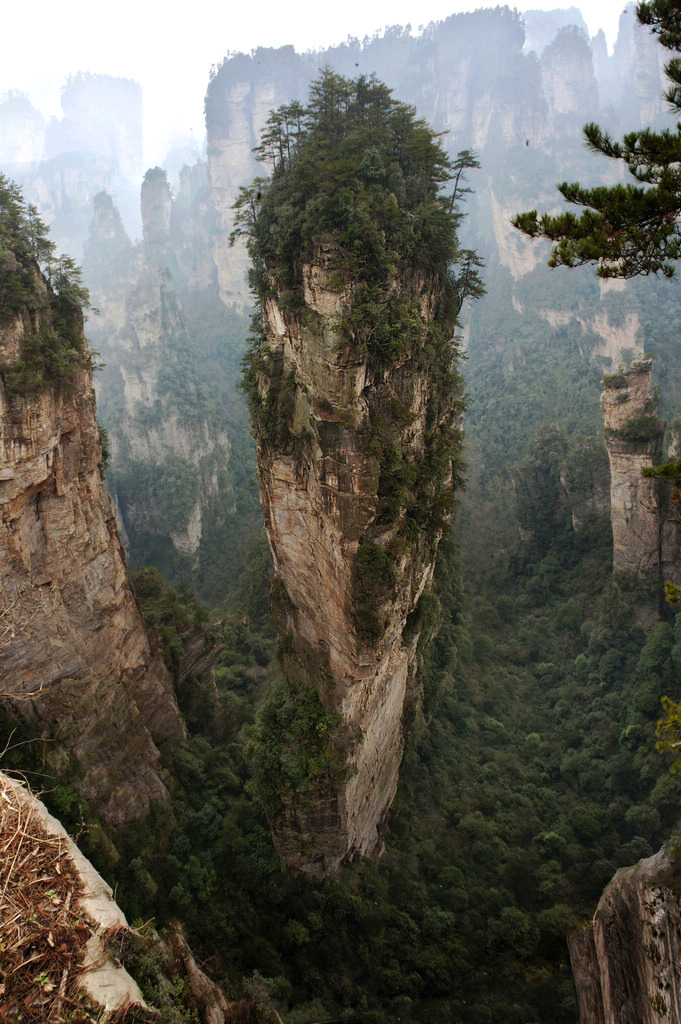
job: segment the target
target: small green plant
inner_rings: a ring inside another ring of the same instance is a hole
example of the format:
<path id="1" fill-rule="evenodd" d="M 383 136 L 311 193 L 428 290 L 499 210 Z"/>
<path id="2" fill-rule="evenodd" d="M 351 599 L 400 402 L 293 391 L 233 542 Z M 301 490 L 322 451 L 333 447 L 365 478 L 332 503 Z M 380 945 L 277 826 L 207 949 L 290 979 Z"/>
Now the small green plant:
<path id="1" fill-rule="evenodd" d="M 358 549 L 353 585 L 355 620 L 360 638 L 366 642 L 372 642 L 380 636 L 383 630 L 382 608 L 391 598 L 395 584 L 394 557 L 391 552 L 373 541 L 366 540 L 361 543 Z"/>
<path id="2" fill-rule="evenodd" d="M 337 789 L 345 779 L 346 743 L 339 731 L 340 716 L 325 711 L 314 688 L 280 679 L 273 686 L 268 697 L 260 709 L 246 749 L 246 755 L 256 771 L 250 787 L 272 822 L 283 812 L 282 796 L 303 795 L 321 785 L 332 791 Z"/>
<path id="3" fill-rule="evenodd" d="M 627 383 L 627 379 L 623 373 L 616 373 L 612 374 L 605 374 L 602 378 L 601 383 L 604 389 L 613 390 L 626 387 Z"/>
<path id="4" fill-rule="evenodd" d="M 105 428 L 100 424 L 98 424 L 98 432 L 102 457 L 99 465 L 102 470 L 106 468 L 109 465 L 111 453 L 108 434 Z"/>

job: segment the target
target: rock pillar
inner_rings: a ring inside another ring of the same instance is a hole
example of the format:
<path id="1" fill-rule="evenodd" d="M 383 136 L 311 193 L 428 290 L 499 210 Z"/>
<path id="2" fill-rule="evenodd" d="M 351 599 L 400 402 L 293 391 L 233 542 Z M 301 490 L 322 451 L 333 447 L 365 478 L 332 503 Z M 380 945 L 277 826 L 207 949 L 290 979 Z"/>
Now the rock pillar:
<path id="1" fill-rule="evenodd" d="M 611 483 L 611 514 L 613 533 L 613 571 L 633 573 L 658 572 L 661 558 L 660 545 L 659 489 L 656 481 L 642 476 L 642 470 L 659 462 L 665 425 L 656 415 L 657 400 L 650 394 L 651 359 L 639 359 L 617 374 L 604 376 L 602 402 L 604 411 L 605 439 L 610 463 Z"/>

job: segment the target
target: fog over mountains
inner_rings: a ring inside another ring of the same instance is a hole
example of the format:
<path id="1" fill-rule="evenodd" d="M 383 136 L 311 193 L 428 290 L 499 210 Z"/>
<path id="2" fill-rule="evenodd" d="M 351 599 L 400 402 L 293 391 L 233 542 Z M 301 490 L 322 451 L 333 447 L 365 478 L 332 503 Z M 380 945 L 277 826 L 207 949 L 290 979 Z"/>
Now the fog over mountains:
<path id="1" fill-rule="evenodd" d="M 582 14 L 574 7 L 550 12 L 530 11 L 521 16 L 505 8 L 453 15 L 417 34 L 396 26 L 374 37 L 300 55 L 290 46 L 229 56 L 213 69 L 206 89 L 206 139 L 187 138 L 171 151 L 138 196 L 144 170 L 142 93 L 135 81 L 77 72 L 63 86 L 61 117 L 45 120 L 26 95 L 11 92 L 0 101 L 0 167 L 23 186 L 28 199 L 35 202 L 59 246 L 82 262 L 101 317 L 91 319 L 87 331 L 108 365 L 98 379 L 100 414 L 112 437 L 113 455 L 109 475 L 131 551 L 167 566 L 200 562 L 212 515 L 222 537 L 233 521 L 235 460 L 227 452 L 249 445 L 241 401 L 234 392 L 249 306 L 245 251 L 227 246 L 237 189 L 262 170 L 252 151 L 270 109 L 306 94 L 309 83 L 326 64 L 345 75 L 376 74 L 441 133 L 450 156 L 469 148 L 478 154 L 482 170 L 470 174 L 463 242 L 485 259 L 488 296 L 464 320 L 470 395 L 489 374 L 498 375 L 507 400 L 521 378 L 511 372 L 528 360 L 523 337 L 536 344 L 537 324 L 547 350 L 584 365 L 585 379 L 594 381 L 590 421 L 566 408 L 566 429 L 592 432 L 597 426 L 597 373 L 641 347 L 639 298 L 635 285 L 597 286 L 590 274 L 548 275 L 543 246 L 531 244 L 510 227 L 510 218 L 521 209 L 555 207 L 554 183 L 562 180 L 611 181 L 616 169 L 584 150 L 579 130 L 588 119 L 601 121 L 615 134 L 663 119 L 661 51 L 651 36 L 637 25 L 632 8 L 622 15 L 616 45 L 609 56 L 603 31 L 591 40 Z M 125 502 L 131 486 L 130 467 L 143 450 L 165 460 L 149 429 L 166 436 L 161 447 L 183 470 L 181 511 L 157 511 L 161 492 Z M 473 462 L 472 479 L 482 463 L 506 480 L 505 463 L 521 456 L 529 426 L 556 412 L 556 400 L 547 379 L 533 396 L 534 412 L 518 437 L 506 436 L 502 452 L 484 430 L 484 406 L 472 401 L 468 419 L 470 443 L 493 446 Z M 186 407 L 199 392 L 229 415 L 211 441 L 194 438 L 181 457 L 169 422 L 150 423 L 164 402 Z M 220 373 L 201 383 L 194 378 L 207 368 L 206 358 L 193 358 L 210 336 L 221 349 Z M 150 273 L 173 306 L 170 320 L 148 296 Z M 144 339 L 132 325 L 145 307 L 159 321 L 144 320 Z M 168 375 L 180 356 L 167 359 L 168 345 L 183 356 L 186 370 Z M 117 227 L 104 227 L 104 193 Z M 125 253 L 143 235 L 132 261 Z M 163 539 L 149 548 L 149 531 Z M 146 427 L 138 421 L 146 407 Z"/>

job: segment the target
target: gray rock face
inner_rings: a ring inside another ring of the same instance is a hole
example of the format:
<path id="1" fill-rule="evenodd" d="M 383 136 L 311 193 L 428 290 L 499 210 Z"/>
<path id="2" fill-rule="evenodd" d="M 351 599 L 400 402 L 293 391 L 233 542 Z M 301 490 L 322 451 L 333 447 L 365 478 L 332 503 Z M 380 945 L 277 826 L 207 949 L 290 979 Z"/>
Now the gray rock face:
<path id="1" fill-rule="evenodd" d="M 661 455 L 664 422 L 655 417 L 656 401 L 650 396 L 651 360 L 638 359 L 620 373 L 604 378 L 603 404 L 606 442 L 611 470 L 611 515 L 613 531 L 613 568 L 615 572 L 659 571 L 661 558 L 658 486 L 656 482 L 641 475 L 643 469 L 656 463 Z"/>
<path id="2" fill-rule="evenodd" d="M 168 799 L 156 743 L 165 740 L 181 742 L 185 734 L 169 676 L 158 653 L 152 647 L 128 581 L 111 499 L 104 491 L 100 468 L 101 450 L 96 419 L 95 398 L 89 370 L 79 368 L 69 386 L 54 387 L 27 398 L 11 398 L 0 386 L 0 613 L 1 617 L 0 673 L 3 702 L 13 715 L 25 719 L 43 736 L 54 741 L 46 745 L 47 759 L 59 770 L 75 764 L 77 789 L 92 802 L 107 821 L 122 822 L 146 813 L 151 801 Z M 23 327 L 15 322 L 0 334 L 6 357 L 20 347 Z"/>
<path id="3" fill-rule="evenodd" d="M 618 871 L 603 893 L 592 923 L 588 928 L 569 939 L 570 955 L 578 998 L 580 1024 L 657 1024 L 661 1021 L 678 1022 L 681 1018 L 681 917 L 679 907 L 679 867 L 666 849 L 657 854 L 631 867 Z"/>

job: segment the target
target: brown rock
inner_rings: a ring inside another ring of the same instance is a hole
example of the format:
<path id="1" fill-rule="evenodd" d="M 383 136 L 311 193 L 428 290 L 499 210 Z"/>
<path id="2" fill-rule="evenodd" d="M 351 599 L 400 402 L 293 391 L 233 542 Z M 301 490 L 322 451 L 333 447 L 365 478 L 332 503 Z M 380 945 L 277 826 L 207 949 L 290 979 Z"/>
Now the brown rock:
<path id="1" fill-rule="evenodd" d="M 444 520 L 418 529 L 408 541 L 405 534 L 406 505 L 386 512 L 393 473 L 380 462 L 381 429 L 390 434 L 390 443 L 416 474 L 425 457 L 429 397 L 434 387 L 418 342 L 384 368 L 373 367 L 360 343 L 348 341 L 344 328 L 352 301 L 352 287 L 337 268 L 333 240 L 321 243 L 314 261 L 302 269 L 305 309 L 301 317 L 270 297 L 264 303 L 265 338 L 260 351 L 269 368 L 259 377 L 260 409 L 269 410 L 277 393 L 289 402 L 288 426 L 278 420 L 256 426 L 260 490 L 265 523 L 274 558 L 273 617 L 282 641 L 282 665 L 289 678 L 315 687 L 325 709 L 341 716 L 343 732 L 352 744 L 347 760 L 349 776 L 338 791 L 324 783 L 301 794 L 284 795 L 284 814 L 274 825 L 274 842 L 284 862 L 299 870 L 320 873 L 332 872 L 347 854 L 378 855 L 382 850 L 381 824 L 395 795 L 404 741 L 405 718 L 417 698 L 415 676 L 418 633 L 404 638 L 405 622 L 431 580 Z M 412 308 L 419 309 L 426 339 L 437 295 L 434 283 L 414 275 L 410 281 L 392 281 L 391 299 L 407 298 Z M 441 477 L 426 484 L 412 483 L 423 511 L 452 498 L 451 458 Z M 357 556 L 364 543 L 385 567 L 386 578 L 375 593 L 367 593 Z M 437 417 L 437 430 L 458 429 L 452 398 L 444 396 Z"/>
<path id="2" fill-rule="evenodd" d="M 151 800 L 168 799 L 156 743 L 164 740 L 183 741 L 184 731 L 169 676 L 158 653 L 151 647 L 139 608 L 128 582 L 112 504 L 103 487 L 94 391 L 89 371 L 81 367 L 67 383 L 24 398 L 11 398 L 0 386 L 0 637 L 5 637 L 0 652 L 0 690 L 5 708 L 35 726 L 46 739 L 46 758 L 59 769 L 76 761 L 76 785 L 108 821 L 121 822 L 145 813 Z M 0 335 L 1 342 L 22 334 L 16 322 Z"/>
<path id="3" fill-rule="evenodd" d="M 633 866 L 619 870 L 604 891 L 592 923 L 587 929 L 569 939 L 570 955 L 578 998 L 580 1024 L 658 1024 L 662 1020 L 673 1022 L 681 1020 L 681 916 L 679 911 L 678 866 L 669 852 L 665 849 Z"/>
<path id="4" fill-rule="evenodd" d="M 611 480 L 611 513 L 613 532 L 613 571 L 620 572 L 660 571 L 660 529 L 658 487 L 655 481 L 641 475 L 643 469 L 659 461 L 665 422 L 655 418 L 656 402 L 650 395 L 651 359 L 637 359 L 627 368 L 604 379 L 603 402 L 606 445 L 610 462 Z M 647 420 L 647 436 L 637 437 L 632 428 L 643 420 Z"/>

